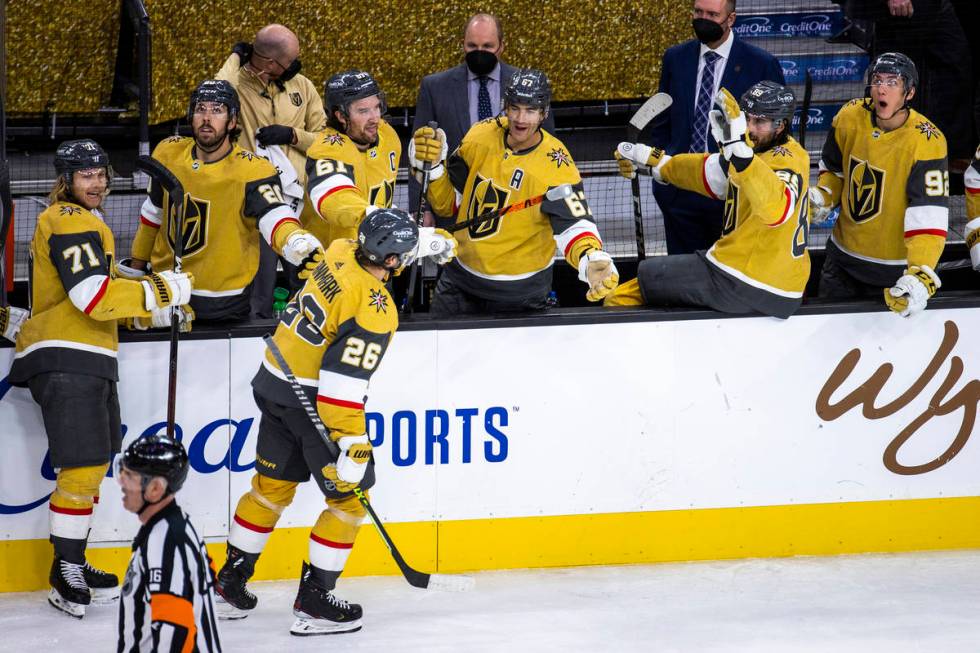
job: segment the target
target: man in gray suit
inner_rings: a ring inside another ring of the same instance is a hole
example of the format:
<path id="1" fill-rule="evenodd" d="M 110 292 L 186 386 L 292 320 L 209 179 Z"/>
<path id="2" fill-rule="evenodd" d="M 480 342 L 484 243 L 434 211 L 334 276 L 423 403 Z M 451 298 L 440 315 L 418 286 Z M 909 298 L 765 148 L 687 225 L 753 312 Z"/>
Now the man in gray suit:
<path id="1" fill-rule="evenodd" d="M 478 13 L 471 17 L 465 27 L 463 38 L 464 63 L 443 71 L 431 74 L 422 79 L 417 99 L 413 132 L 434 120 L 445 133 L 449 152 L 453 153 L 471 126 L 477 121 L 497 115 L 501 110 L 500 94 L 515 71 L 514 67 L 499 60 L 504 48 L 503 30 L 498 18 L 492 14 Z M 412 211 L 418 205 L 420 184 L 410 175 L 409 180 L 409 207 Z M 553 133 L 554 121 L 550 114 L 541 127 Z"/>

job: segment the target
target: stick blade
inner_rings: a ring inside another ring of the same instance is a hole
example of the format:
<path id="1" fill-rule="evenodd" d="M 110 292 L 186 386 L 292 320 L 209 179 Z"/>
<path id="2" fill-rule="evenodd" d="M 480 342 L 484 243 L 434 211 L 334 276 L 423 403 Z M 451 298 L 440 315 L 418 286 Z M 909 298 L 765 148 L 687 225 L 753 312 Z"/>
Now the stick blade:
<path id="1" fill-rule="evenodd" d="M 468 591 L 474 588 L 476 583 L 474 577 L 462 575 L 430 574 L 428 581 L 427 589 L 451 592 L 463 592 Z"/>
<path id="2" fill-rule="evenodd" d="M 654 118 L 669 108 L 672 104 L 672 97 L 666 93 L 661 92 L 649 97 L 629 121 L 630 126 L 638 131 L 642 131 Z"/>
<path id="3" fill-rule="evenodd" d="M 549 190 L 545 194 L 545 196 L 548 201 L 555 201 L 567 198 L 573 193 L 571 184 L 562 184 Z"/>

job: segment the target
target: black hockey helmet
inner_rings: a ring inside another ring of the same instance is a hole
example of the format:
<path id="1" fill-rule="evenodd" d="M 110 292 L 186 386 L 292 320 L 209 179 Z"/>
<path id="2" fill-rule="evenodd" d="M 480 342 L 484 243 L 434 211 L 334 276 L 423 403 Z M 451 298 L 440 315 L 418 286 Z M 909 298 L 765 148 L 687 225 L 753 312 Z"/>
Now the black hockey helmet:
<path id="1" fill-rule="evenodd" d="M 787 130 L 791 122 L 795 110 L 796 100 L 795 95 L 791 89 L 776 82 L 763 80 L 750 87 L 740 98 L 739 105 L 743 113 L 769 118 L 775 123 L 781 120 L 786 122 Z"/>
<path id="2" fill-rule="evenodd" d="M 878 56 L 868 69 L 867 83 L 870 88 L 873 75 L 877 73 L 895 74 L 900 76 L 904 81 L 906 94 L 910 89 L 918 87 L 918 74 L 914 62 L 904 54 L 896 52 L 888 52 Z"/>
<path id="3" fill-rule="evenodd" d="M 325 84 L 325 93 L 328 115 L 332 117 L 335 110 L 341 111 L 344 116 L 348 116 L 349 107 L 351 103 L 361 99 L 377 95 L 381 101 L 381 114 L 385 113 L 387 109 L 384 94 L 375 80 L 370 73 L 358 70 L 349 70 L 335 74 L 329 78 Z"/>
<path id="4" fill-rule="evenodd" d="M 120 465 L 143 476 L 145 486 L 153 477 L 163 477 L 167 482 L 167 494 L 176 493 L 182 486 L 188 474 L 188 455 L 180 442 L 161 435 L 152 435 L 139 438 L 130 444 L 122 455 Z"/>
<path id="5" fill-rule="evenodd" d="M 187 117 L 189 122 L 193 119 L 194 109 L 199 102 L 219 102 L 228 108 L 229 116 L 237 116 L 240 110 L 240 101 L 237 91 L 231 83 L 225 80 L 205 80 L 199 84 L 190 97 Z"/>
<path id="6" fill-rule="evenodd" d="M 73 172 L 93 168 L 110 168 L 109 159 L 107 154 L 101 146 L 92 139 L 80 139 L 62 142 L 55 151 L 54 164 L 56 172 L 64 177 L 67 185 L 71 188 L 71 176 Z"/>
<path id="7" fill-rule="evenodd" d="M 392 254 L 399 256 L 399 267 L 407 265 L 413 260 L 418 245 L 419 233 L 417 224 L 405 211 L 395 208 L 382 208 L 374 211 L 361 222 L 358 231 L 359 250 L 368 261 L 377 265 L 384 266 L 385 259 Z"/>
<path id="8" fill-rule="evenodd" d="M 530 106 L 542 110 L 546 117 L 550 106 L 552 91 L 548 78 L 544 72 L 536 69 L 523 68 L 515 71 L 502 94 L 502 102 L 504 107 L 510 104 L 518 104 Z"/>

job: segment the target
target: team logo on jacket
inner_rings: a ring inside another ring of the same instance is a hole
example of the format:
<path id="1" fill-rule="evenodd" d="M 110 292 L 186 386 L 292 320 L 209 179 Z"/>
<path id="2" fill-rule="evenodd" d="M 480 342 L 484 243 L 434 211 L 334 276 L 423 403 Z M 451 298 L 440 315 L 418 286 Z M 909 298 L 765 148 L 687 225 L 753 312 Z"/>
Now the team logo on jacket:
<path id="1" fill-rule="evenodd" d="M 182 256 L 189 257 L 204 249 L 207 243 L 208 222 L 210 202 L 185 195 L 182 230 L 183 249 Z M 168 224 L 167 235 L 168 243 L 173 251 L 175 247 L 175 240 L 176 224 L 171 215 Z"/>
<path id="2" fill-rule="evenodd" d="M 375 308 L 377 313 L 387 313 L 387 298 L 383 290 L 377 289 L 372 289 L 369 294 L 369 305 Z"/>
<path id="3" fill-rule="evenodd" d="M 916 124 L 916 128 L 925 136 L 927 141 L 934 137 L 938 138 L 941 132 L 934 125 L 927 121 L 922 121 Z"/>
<path id="4" fill-rule="evenodd" d="M 294 106 L 298 107 L 302 106 L 303 101 L 300 92 L 291 92 L 289 95 L 290 100 Z"/>
<path id="5" fill-rule="evenodd" d="M 394 188 L 394 183 L 386 180 L 373 187 L 369 191 L 369 204 L 384 208 L 392 207 Z"/>
<path id="6" fill-rule="evenodd" d="M 569 166 L 571 165 L 571 156 L 561 147 L 552 149 L 548 153 L 548 157 L 555 163 L 557 168 L 560 168 L 564 165 Z"/>
<path id="7" fill-rule="evenodd" d="M 847 204 L 851 218 L 856 222 L 864 222 L 872 219 L 880 213 L 885 179 L 885 171 L 873 166 L 867 161 L 851 156 L 848 163 L 848 193 Z"/>
<path id="8" fill-rule="evenodd" d="M 495 185 L 492 179 L 486 179 L 477 174 L 474 179 L 466 214 L 467 218 L 473 218 L 500 210 L 506 206 L 509 195 L 509 191 L 505 188 Z M 471 240 L 481 239 L 491 236 L 498 231 L 501 223 L 501 216 L 484 222 L 471 224 L 468 228 L 468 233 Z"/>

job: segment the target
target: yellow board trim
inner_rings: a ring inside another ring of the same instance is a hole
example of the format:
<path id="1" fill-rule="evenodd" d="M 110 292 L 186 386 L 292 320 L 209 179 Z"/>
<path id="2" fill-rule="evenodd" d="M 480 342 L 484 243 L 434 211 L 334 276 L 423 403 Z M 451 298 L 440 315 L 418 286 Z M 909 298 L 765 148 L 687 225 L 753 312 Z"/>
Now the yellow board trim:
<path id="1" fill-rule="evenodd" d="M 498 569 L 646 563 L 674 561 L 980 548 L 980 497 L 689 510 L 386 524 L 388 531 L 409 563 L 421 571 L 453 572 Z M 0 542 L 0 592 L 46 589 L 52 553 L 46 540 L 15 540 Z M 307 557 L 309 528 L 282 528 L 274 531 L 256 568 L 255 580 L 298 578 L 302 560 Z M 370 523 L 362 526 L 344 576 L 393 575 L 400 573 Z M 131 552 L 129 547 L 92 547 L 87 554 L 92 565 L 123 575 Z M 207 545 L 219 568 L 224 559 L 224 543 Z"/>

